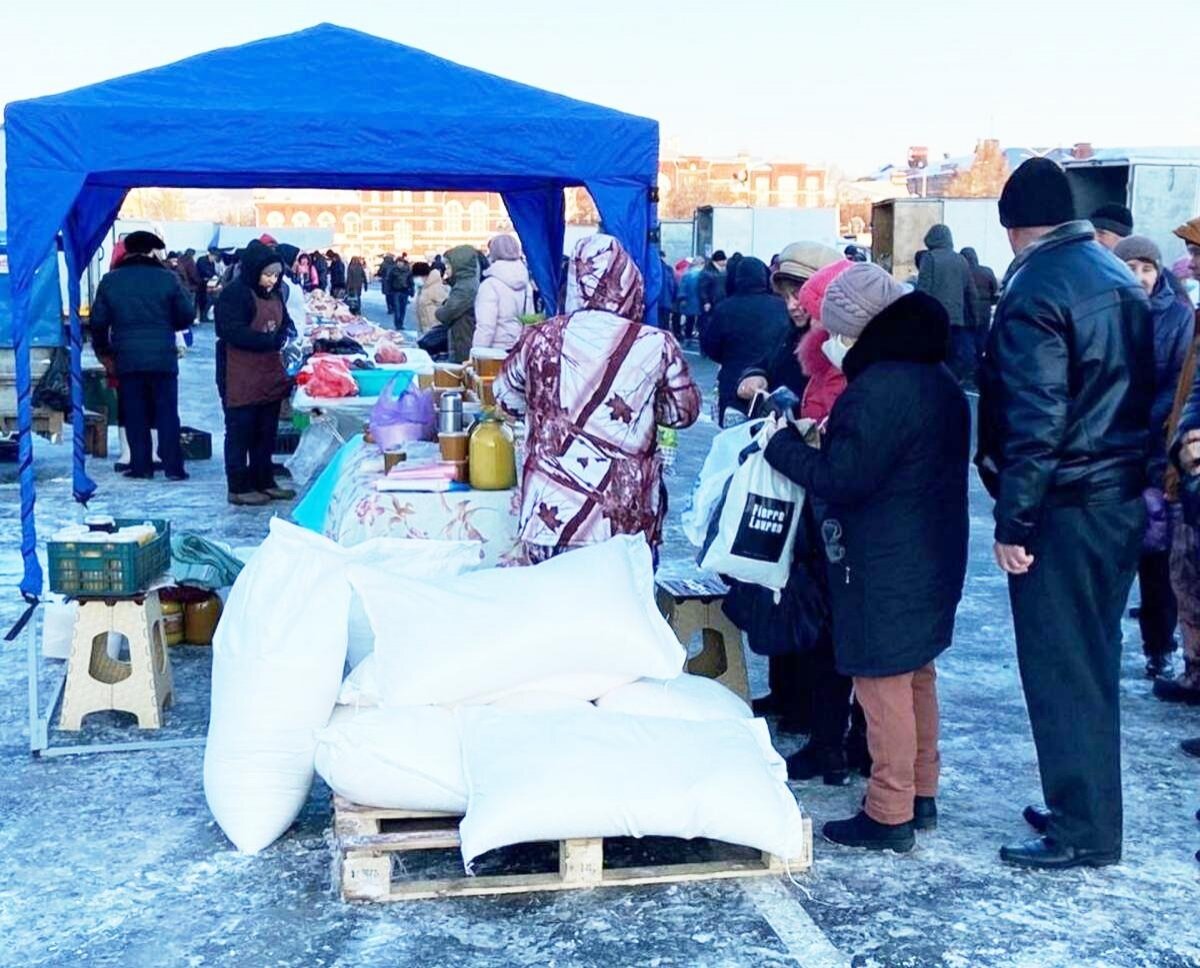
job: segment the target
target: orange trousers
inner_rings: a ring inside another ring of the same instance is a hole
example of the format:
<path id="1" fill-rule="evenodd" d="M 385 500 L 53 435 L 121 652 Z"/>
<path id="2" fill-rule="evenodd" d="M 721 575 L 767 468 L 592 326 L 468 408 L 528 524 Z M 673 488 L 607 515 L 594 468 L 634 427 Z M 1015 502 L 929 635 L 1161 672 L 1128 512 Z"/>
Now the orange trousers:
<path id="1" fill-rule="evenodd" d="M 935 669 L 932 662 L 914 672 L 888 677 L 854 677 L 855 694 L 864 712 L 867 725 L 867 741 L 873 764 L 867 790 L 865 811 L 872 819 L 885 824 L 900 824 L 913 820 L 914 796 L 936 797 L 940 770 L 940 758 L 938 749 L 939 717 Z"/>

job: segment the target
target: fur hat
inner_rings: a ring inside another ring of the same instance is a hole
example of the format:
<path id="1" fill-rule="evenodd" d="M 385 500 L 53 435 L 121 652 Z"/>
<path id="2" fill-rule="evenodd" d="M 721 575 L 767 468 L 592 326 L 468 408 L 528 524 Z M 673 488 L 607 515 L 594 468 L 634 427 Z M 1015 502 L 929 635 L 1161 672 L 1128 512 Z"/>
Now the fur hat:
<path id="1" fill-rule="evenodd" d="M 1200 217 L 1197 217 L 1176 228 L 1173 234 L 1177 237 L 1181 239 L 1187 244 L 1193 246 L 1200 246 Z"/>
<path id="2" fill-rule="evenodd" d="M 829 286 L 822 304 L 820 317 L 823 327 L 832 334 L 857 339 L 870 321 L 887 307 L 910 291 L 909 287 L 897 281 L 879 266 L 868 263 L 855 263 L 835 278 Z"/>
<path id="3" fill-rule="evenodd" d="M 125 250 L 128 255 L 148 255 L 157 250 L 165 249 L 165 242 L 155 233 L 144 230 L 138 230 L 127 235 L 124 240 Z"/>
<path id="4" fill-rule="evenodd" d="M 1031 158 L 1020 165 L 1005 183 L 998 205 L 1001 224 L 1006 228 L 1022 228 L 1060 225 L 1076 218 L 1071 188 L 1063 169 L 1055 162 L 1046 158 Z"/>
<path id="5" fill-rule="evenodd" d="M 1127 207 L 1117 204 L 1107 204 L 1098 208 L 1088 217 L 1097 230 L 1109 231 L 1123 239 L 1131 236 L 1133 229 L 1133 215 Z"/>

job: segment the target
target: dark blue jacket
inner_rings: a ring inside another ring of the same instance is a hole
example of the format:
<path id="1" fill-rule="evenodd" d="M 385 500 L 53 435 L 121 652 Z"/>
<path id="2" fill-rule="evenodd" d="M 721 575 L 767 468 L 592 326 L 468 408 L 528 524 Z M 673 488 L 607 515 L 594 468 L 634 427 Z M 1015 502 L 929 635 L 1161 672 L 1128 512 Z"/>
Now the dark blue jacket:
<path id="1" fill-rule="evenodd" d="M 968 533 L 967 483 L 970 446 L 970 411 L 965 396 L 945 364 L 950 322 L 940 302 L 918 291 L 901 298 L 873 319 L 843 362 L 849 385 L 833 407 L 821 451 L 808 446 L 793 428 L 778 432 L 767 447 L 765 458 L 778 471 L 804 487 L 817 516 L 826 556 L 837 670 L 845 675 L 881 677 L 910 673 L 929 663 L 950 645 L 966 572 Z"/>
<path id="2" fill-rule="evenodd" d="M 700 299 L 700 285 L 702 277 L 702 268 L 694 267 L 687 270 L 680 279 L 678 296 L 681 314 L 697 318 L 702 312 L 702 305 Z"/>
<path id="3" fill-rule="evenodd" d="M 737 266 L 736 293 L 724 299 L 714 309 L 708 325 L 700 332 L 701 352 L 721 366 L 718 377 L 719 412 L 722 416 L 727 406 L 746 412 L 748 403 L 738 399 L 736 391 L 744 373 L 770 355 L 788 336 L 792 325 L 784 300 L 770 290 L 768 267 L 760 260 L 749 256 Z"/>
<path id="4" fill-rule="evenodd" d="M 89 323 L 97 356 L 114 356 L 118 374 L 178 374 L 178 363 L 175 333 L 188 328 L 196 318 L 193 298 L 185 292 L 176 274 L 151 256 L 130 255 L 101 279 L 94 298 Z"/>
<path id="5" fill-rule="evenodd" d="M 980 374 L 978 467 L 986 487 L 995 499 L 996 541 L 1025 546 L 1035 534 L 1044 505 L 1109 503 L 1139 495 L 1146 484 L 1151 404 L 1154 396 L 1154 338 L 1148 297 L 1124 264 L 1097 242 L 1090 222 L 1066 223 L 1021 253 L 1010 268 L 996 312 Z"/>
<path id="6" fill-rule="evenodd" d="M 1181 374 L 1194 333 L 1194 311 L 1190 303 L 1178 295 L 1170 280 L 1168 271 L 1163 270 L 1150 297 L 1154 334 L 1155 385 L 1150 424 L 1151 435 L 1148 474 L 1150 484 L 1161 489 L 1164 485 L 1167 457 L 1166 425 L 1169 419 Z"/>

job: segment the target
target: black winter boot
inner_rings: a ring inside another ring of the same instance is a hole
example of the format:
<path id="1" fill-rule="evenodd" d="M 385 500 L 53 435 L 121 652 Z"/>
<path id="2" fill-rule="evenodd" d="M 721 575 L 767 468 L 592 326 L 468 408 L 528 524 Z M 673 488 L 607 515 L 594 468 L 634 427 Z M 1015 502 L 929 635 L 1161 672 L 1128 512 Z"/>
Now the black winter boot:
<path id="1" fill-rule="evenodd" d="M 916 796 L 914 800 L 914 818 L 912 822 L 913 829 L 917 831 L 928 831 L 936 829 L 938 825 L 938 811 L 935 798 Z"/>
<path id="2" fill-rule="evenodd" d="M 810 741 L 797 752 L 787 758 L 788 778 L 797 781 L 807 781 L 821 776 L 825 785 L 842 786 L 850 782 L 844 754 L 839 750 L 832 750 Z"/>
<path id="3" fill-rule="evenodd" d="M 916 846 L 912 822 L 894 825 L 882 824 L 869 817 L 863 810 L 854 817 L 846 820 L 829 822 L 824 825 L 822 833 L 826 840 L 839 845 L 874 850 L 891 850 L 901 853 L 909 852 Z"/>

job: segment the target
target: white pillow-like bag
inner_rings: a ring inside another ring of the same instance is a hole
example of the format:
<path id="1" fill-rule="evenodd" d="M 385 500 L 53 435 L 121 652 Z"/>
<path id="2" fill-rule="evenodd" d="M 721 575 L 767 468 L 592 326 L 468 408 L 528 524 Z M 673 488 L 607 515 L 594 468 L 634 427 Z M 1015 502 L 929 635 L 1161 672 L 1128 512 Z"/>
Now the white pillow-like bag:
<path id="1" fill-rule="evenodd" d="M 655 604 L 651 551 L 642 537 L 623 536 L 569 553 L 533 567 L 484 570 L 461 575 L 450 581 L 397 583 L 367 567 L 350 566 L 350 580 L 361 597 L 375 633 L 380 688 L 384 704 L 396 706 L 484 701 L 512 691 L 557 691 L 544 683 L 569 682 L 565 677 L 592 677 L 580 698 L 590 699 L 623 683 L 645 677 L 672 678 L 681 671 L 686 653 Z M 421 602 L 421 607 L 404 611 L 403 621 L 396 621 L 398 600 Z"/>

